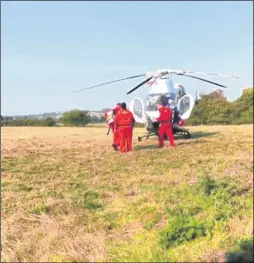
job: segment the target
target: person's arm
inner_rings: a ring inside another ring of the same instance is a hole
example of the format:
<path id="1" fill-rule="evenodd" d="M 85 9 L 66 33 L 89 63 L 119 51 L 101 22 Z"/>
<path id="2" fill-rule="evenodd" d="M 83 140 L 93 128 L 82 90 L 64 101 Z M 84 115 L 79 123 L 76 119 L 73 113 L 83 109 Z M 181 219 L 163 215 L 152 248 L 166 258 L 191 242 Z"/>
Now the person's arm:
<path id="1" fill-rule="evenodd" d="M 117 113 L 114 119 L 114 122 L 115 126 L 114 124 L 115 131 L 118 127 L 119 123 L 119 114 Z"/>

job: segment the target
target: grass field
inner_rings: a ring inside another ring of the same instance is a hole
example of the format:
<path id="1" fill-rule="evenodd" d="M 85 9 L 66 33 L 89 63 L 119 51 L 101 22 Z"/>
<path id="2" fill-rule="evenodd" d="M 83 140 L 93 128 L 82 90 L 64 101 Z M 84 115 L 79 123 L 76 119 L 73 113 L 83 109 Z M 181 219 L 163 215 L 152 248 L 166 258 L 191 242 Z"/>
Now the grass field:
<path id="1" fill-rule="evenodd" d="M 165 261 L 178 262 L 223 262 L 238 255 L 226 253 L 239 250 L 240 242 L 253 238 L 253 125 L 241 126 L 203 126 L 190 128 L 194 138 L 186 140 L 180 139 L 176 140 L 176 149 L 156 149 L 157 139 L 153 138 L 137 143 L 137 135 L 142 134 L 144 130 L 136 128 L 135 132 L 133 153 L 122 155 L 112 150 L 111 145 L 112 136 L 106 136 L 107 128 L 14 128 L 8 127 L 2 128 L 1 136 L 2 184 L 1 223 L 2 261 L 59 262 L 110 261 L 132 262 L 136 261 L 159 262 Z M 242 249 L 248 252 L 248 242 L 242 245 Z"/>

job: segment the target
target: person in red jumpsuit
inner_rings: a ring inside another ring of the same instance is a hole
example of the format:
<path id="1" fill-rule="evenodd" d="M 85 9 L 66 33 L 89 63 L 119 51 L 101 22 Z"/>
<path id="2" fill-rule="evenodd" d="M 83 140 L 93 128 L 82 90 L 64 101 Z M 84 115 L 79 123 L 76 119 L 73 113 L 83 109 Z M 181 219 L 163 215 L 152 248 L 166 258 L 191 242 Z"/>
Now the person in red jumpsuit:
<path id="1" fill-rule="evenodd" d="M 120 109 L 120 103 L 117 103 L 115 107 L 115 108 L 112 109 L 106 112 L 105 112 L 104 116 L 108 125 L 110 130 L 112 131 L 113 135 L 113 142 L 112 146 L 116 152 L 117 150 L 118 152 L 118 148 L 120 144 L 119 139 L 118 133 L 116 128 L 115 127 L 115 121 L 114 121 L 116 114 Z"/>
<path id="2" fill-rule="evenodd" d="M 135 121 L 132 112 L 129 111 L 126 107 L 126 103 L 122 102 L 124 103 L 121 103 L 121 108 L 117 113 L 115 119 L 115 123 L 117 131 L 119 136 L 120 142 L 120 152 L 122 153 L 130 151 L 132 151 L 132 138 L 133 128 Z"/>
<path id="3" fill-rule="evenodd" d="M 172 117 L 172 112 L 170 108 L 166 106 L 168 105 L 168 103 L 167 99 L 163 99 L 161 105 L 161 106 L 159 109 L 159 116 L 157 119 L 157 120 L 159 123 L 158 136 L 159 134 L 159 147 L 163 147 L 164 145 L 164 137 L 166 133 L 167 139 L 168 137 L 169 145 L 172 147 L 174 147 L 174 139 L 172 129 L 172 123 L 171 125 Z"/>
<path id="4" fill-rule="evenodd" d="M 114 127 L 113 138 L 113 142 L 112 146 L 116 152 L 117 150 L 118 152 L 118 146 L 119 148 L 120 144 L 119 134 L 116 128 L 115 122 L 115 118 L 117 113 L 121 108 L 120 107 L 120 103 L 117 103 L 115 108 L 113 109 L 114 121 Z"/>

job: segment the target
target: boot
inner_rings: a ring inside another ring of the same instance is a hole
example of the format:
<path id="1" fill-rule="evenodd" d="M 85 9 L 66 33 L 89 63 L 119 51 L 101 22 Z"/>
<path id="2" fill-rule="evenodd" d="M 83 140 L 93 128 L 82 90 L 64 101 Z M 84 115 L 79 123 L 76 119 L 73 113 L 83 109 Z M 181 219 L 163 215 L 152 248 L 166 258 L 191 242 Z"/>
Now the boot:
<path id="1" fill-rule="evenodd" d="M 116 145 L 114 144 L 112 144 L 113 149 L 116 151 L 118 151 L 118 149 Z"/>

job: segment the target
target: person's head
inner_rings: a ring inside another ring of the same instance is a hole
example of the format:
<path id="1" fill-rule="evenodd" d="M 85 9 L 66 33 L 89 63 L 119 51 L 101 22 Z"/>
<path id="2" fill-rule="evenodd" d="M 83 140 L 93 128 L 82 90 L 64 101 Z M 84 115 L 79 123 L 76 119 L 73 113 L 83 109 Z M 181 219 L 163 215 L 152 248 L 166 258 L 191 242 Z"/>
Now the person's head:
<path id="1" fill-rule="evenodd" d="M 117 103 L 114 109 L 113 110 L 115 115 L 120 108 L 120 105 L 122 104 L 118 103 Z"/>
<path id="2" fill-rule="evenodd" d="M 161 99 L 161 103 L 163 106 L 167 106 L 168 102 L 168 98 L 166 96 L 162 96 Z"/>
<path id="3" fill-rule="evenodd" d="M 126 109 L 127 107 L 125 102 L 122 102 L 120 105 L 121 109 Z"/>

